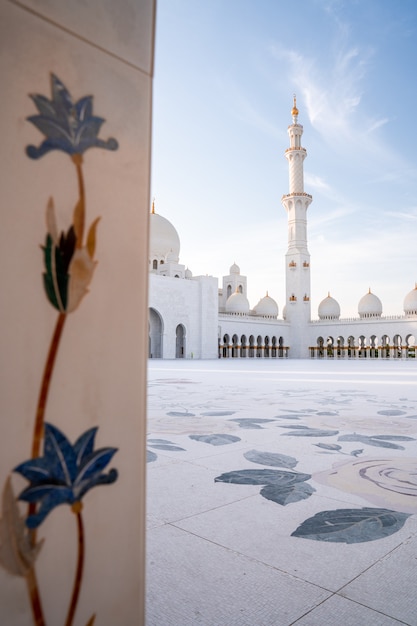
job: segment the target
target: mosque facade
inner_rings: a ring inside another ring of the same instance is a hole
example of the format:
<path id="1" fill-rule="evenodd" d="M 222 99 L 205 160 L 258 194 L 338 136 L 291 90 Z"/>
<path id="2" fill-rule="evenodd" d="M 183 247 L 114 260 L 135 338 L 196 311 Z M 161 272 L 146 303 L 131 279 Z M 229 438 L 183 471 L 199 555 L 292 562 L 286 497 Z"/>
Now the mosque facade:
<path id="1" fill-rule="evenodd" d="M 288 127 L 289 145 L 285 152 L 289 170 L 289 192 L 281 198 L 288 220 L 288 249 L 285 257 L 286 271 L 286 302 L 280 319 L 277 302 L 267 294 L 251 310 L 247 295 L 247 277 L 241 274 L 239 266 L 233 263 L 219 287 L 217 278 L 210 276 L 193 276 L 190 270 L 179 263 L 180 241 L 176 228 L 166 219 L 155 212 L 154 203 L 150 214 L 149 279 L 149 357 L 166 359 L 185 358 L 205 359 L 224 358 L 397 358 L 415 358 L 415 339 L 417 335 L 417 286 L 405 296 L 402 315 L 384 317 L 381 300 L 369 290 L 358 303 L 358 318 L 340 319 L 340 304 L 329 295 L 322 300 L 318 308 L 318 319 L 312 320 L 311 312 L 310 256 L 307 245 L 307 210 L 313 197 L 304 191 L 304 160 L 308 154 L 301 144 L 303 128 L 299 121 L 295 97 L 292 112 L 292 124 Z"/>

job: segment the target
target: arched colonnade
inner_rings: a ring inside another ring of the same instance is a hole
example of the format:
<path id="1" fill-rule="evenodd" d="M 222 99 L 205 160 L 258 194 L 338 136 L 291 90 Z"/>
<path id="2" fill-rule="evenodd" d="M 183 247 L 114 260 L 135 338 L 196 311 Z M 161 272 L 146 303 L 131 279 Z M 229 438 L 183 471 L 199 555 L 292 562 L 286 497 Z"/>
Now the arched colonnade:
<path id="1" fill-rule="evenodd" d="M 255 335 L 252 334 L 248 336 L 244 334 L 240 336 L 236 334 L 230 335 L 226 333 L 219 338 L 218 351 L 219 358 L 288 358 L 289 347 L 284 345 L 284 337 Z"/>
<path id="2" fill-rule="evenodd" d="M 391 339 L 388 335 L 384 334 L 380 339 L 375 334 L 368 338 L 363 335 L 356 337 L 350 336 L 345 339 L 342 335 L 335 338 L 331 336 L 325 338 L 321 336 L 317 337 L 316 345 L 309 348 L 311 358 L 369 358 L 373 359 L 378 358 L 387 359 L 391 358 L 396 359 L 415 358 L 415 336 L 410 334 L 404 337 L 396 333 Z"/>

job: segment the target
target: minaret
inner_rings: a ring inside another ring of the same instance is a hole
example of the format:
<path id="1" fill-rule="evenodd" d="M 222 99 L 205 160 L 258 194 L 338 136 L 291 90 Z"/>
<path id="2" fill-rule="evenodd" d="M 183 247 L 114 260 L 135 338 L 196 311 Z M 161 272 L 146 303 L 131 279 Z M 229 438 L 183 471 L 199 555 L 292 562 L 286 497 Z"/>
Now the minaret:
<path id="1" fill-rule="evenodd" d="M 295 94 L 292 111 L 291 111 L 293 122 L 288 128 L 290 147 L 286 149 L 285 156 L 289 164 L 289 193 L 282 197 L 282 203 L 288 215 L 288 249 L 286 255 L 286 319 L 291 325 L 291 333 L 290 356 L 297 358 L 308 358 L 308 351 L 305 346 L 304 337 L 307 337 L 307 326 L 311 318 L 310 291 L 310 257 L 307 247 L 307 210 L 312 200 L 312 196 L 304 192 L 303 162 L 308 153 L 301 145 L 301 139 L 303 132 L 303 126 L 298 123 L 298 113 Z"/>

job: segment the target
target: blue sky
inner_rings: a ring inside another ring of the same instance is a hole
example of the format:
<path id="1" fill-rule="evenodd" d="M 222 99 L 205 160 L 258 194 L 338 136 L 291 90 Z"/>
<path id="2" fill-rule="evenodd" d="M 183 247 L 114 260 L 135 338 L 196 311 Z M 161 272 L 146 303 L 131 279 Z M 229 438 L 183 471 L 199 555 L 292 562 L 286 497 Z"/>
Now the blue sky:
<path id="1" fill-rule="evenodd" d="M 252 309 L 267 290 L 278 303 L 281 314 L 285 301 L 285 255 L 287 248 L 287 219 L 280 197 L 288 191 L 288 165 L 283 153 L 288 146 L 287 126 L 291 123 L 292 93 L 296 93 L 300 122 L 304 127 L 303 144 L 309 154 L 304 162 L 305 191 L 314 195 L 308 211 L 308 245 L 311 256 L 312 314 L 316 319 L 318 303 L 329 293 L 340 302 L 342 317 L 357 316 L 357 304 L 369 287 L 382 301 L 384 315 L 402 314 L 404 297 L 417 282 L 417 6 L 416 0 L 219 0 L 158 0 L 154 81 L 152 187 L 156 211 L 174 223 L 181 240 L 180 262 L 189 267 L 194 275 L 207 274 L 221 278 L 235 261 L 248 278 L 248 295 Z"/>

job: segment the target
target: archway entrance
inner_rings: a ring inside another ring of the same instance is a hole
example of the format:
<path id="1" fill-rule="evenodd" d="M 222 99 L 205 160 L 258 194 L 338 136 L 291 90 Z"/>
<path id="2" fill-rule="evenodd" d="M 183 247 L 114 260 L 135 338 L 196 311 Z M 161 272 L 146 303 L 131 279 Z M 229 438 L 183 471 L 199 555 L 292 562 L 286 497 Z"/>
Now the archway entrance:
<path id="1" fill-rule="evenodd" d="M 163 346 L 162 342 L 163 328 L 163 324 L 162 319 L 159 313 L 155 309 L 151 308 L 149 310 L 149 317 L 148 326 L 149 330 L 148 349 L 148 358 L 162 358 L 163 354 Z"/>
<path id="2" fill-rule="evenodd" d="M 186 332 L 185 327 L 180 323 L 176 328 L 176 358 L 185 358 L 186 351 L 185 338 Z"/>

